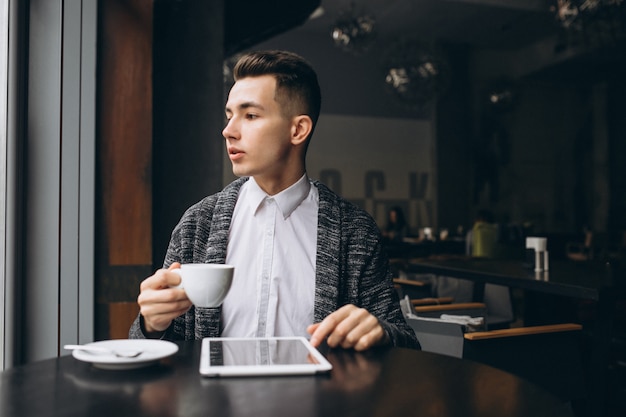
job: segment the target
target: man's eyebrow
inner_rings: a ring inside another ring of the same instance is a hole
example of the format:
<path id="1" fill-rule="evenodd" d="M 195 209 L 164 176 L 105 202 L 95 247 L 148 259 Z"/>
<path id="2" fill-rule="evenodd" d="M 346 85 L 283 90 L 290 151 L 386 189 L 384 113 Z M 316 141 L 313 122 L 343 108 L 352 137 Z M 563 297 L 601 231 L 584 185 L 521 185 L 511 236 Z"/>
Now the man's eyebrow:
<path id="1" fill-rule="evenodd" d="M 247 101 L 249 102 L 244 102 L 235 107 L 239 108 L 237 109 L 243 110 L 251 108 L 256 108 L 260 110 L 264 110 L 265 108 L 259 103 L 252 101 Z M 231 108 L 227 106 L 225 108 L 226 113 L 227 112 L 232 112 Z"/>

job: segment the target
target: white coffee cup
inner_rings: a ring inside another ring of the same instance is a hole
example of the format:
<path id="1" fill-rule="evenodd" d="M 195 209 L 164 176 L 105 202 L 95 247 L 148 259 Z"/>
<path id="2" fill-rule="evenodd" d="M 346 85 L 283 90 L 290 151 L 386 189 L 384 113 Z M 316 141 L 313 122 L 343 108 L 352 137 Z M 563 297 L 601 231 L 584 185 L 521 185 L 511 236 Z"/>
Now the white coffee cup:
<path id="1" fill-rule="evenodd" d="M 188 297 L 195 306 L 200 307 L 216 307 L 220 306 L 227 294 L 231 286 L 235 266 L 224 264 L 192 263 L 194 264 L 182 264 L 180 269 L 171 270 L 181 276 L 181 283 L 176 287 L 184 289 Z"/>

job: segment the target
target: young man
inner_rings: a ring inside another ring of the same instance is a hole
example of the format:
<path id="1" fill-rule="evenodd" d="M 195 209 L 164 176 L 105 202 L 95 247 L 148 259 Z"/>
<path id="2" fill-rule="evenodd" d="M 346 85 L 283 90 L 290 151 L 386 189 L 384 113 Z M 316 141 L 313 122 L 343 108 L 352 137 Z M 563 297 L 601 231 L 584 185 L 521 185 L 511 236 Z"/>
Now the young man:
<path id="1" fill-rule="evenodd" d="M 305 164 L 306 151 L 320 112 L 321 96 L 316 74 L 309 64 L 298 55 L 282 51 L 249 53 L 239 60 L 234 70 L 235 83 L 230 92 L 225 110 L 228 121 L 223 133 L 234 173 L 240 177 L 217 194 L 207 197 L 187 210 L 173 232 L 163 268 L 142 282 L 138 299 L 140 314 L 130 330 L 130 337 L 158 337 L 168 339 L 197 339 L 210 336 L 241 337 L 286 336 L 310 336 L 311 343 L 317 346 L 325 340 L 329 346 L 364 350 L 383 344 L 419 348 L 415 335 L 405 321 L 393 288 L 387 259 L 376 224 L 367 213 L 339 197 L 323 185 L 307 178 Z M 221 308 L 193 308 L 183 289 L 171 288 L 180 282 L 180 276 L 169 271 L 183 263 L 202 263 L 233 263 L 235 271 L 232 287 Z"/>

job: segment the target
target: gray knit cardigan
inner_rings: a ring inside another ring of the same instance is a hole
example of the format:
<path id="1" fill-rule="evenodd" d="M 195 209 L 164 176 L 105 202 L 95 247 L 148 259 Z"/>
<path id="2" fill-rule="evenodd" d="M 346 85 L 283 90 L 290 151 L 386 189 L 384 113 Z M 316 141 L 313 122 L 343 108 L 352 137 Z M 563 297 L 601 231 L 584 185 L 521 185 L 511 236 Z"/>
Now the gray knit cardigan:
<path id="1" fill-rule="evenodd" d="M 314 310 L 314 321 L 320 321 L 343 305 L 352 304 L 366 309 L 377 318 L 395 346 L 415 348 L 420 348 L 414 332 L 408 325 L 400 310 L 398 298 L 393 288 L 387 255 L 382 245 L 379 229 L 368 213 L 338 196 L 320 182 L 313 182 L 319 191 L 318 229 Z M 173 232 L 164 263 L 165 268 L 174 262 L 187 263 L 225 263 L 230 224 L 240 188 L 247 178 L 239 178 L 219 192 L 205 198 L 188 209 Z M 187 313 L 175 319 L 162 337 L 167 340 L 190 340 L 220 335 L 220 308 L 191 308 Z M 132 324 L 129 333 L 129 338 L 144 338 L 141 315 Z"/>

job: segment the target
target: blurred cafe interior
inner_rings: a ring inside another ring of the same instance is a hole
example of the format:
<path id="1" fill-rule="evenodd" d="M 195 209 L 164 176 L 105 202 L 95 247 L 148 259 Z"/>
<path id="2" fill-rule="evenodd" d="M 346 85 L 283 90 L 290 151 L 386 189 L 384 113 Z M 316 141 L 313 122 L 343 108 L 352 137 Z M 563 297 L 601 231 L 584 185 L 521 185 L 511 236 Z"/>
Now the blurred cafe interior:
<path id="1" fill-rule="evenodd" d="M 124 337 L 136 313 L 139 282 L 161 266 L 172 228 L 188 206 L 233 180 L 221 135 L 225 97 L 232 82 L 230 73 L 239 53 L 251 49 L 287 49 L 305 56 L 318 71 L 323 94 L 322 113 L 308 155 L 308 174 L 368 211 L 386 233 L 390 212 L 398 209 L 404 221 L 401 232 L 386 239 L 400 296 L 450 304 L 476 301 L 474 288 L 465 281 L 420 269 L 419 259 L 464 259 L 476 254 L 476 219 L 486 212 L 495 231 L 486 258 L 527 261 L 526 237 L 546 237 L 551 268 L 561 262 L 612 265 L 612 298 L 607 310 L 612 323 L 601 377 L 606 385 L 607 413 L 626 414 L 626 309 L 623 267 L 626 240 L 626 0 L 241 0 L 200 2 L 189 0 L 31 0 L 2 2 L 0 117 L 3 179 L 0 195 L 4 231 L 0 323 L 0 369 L 59 355 L 63 344 Z M 523 287 L 498 292 L 493 303 L 510 302 L 510 317 L 500 329 L 559 322 L 582 324 L 581 355 L 590 350 L 598 316 L 597 297 L 586 299 L 536 292 Z M 484 287 L 486 309 L 490 282 Z M 405 280 L 419 288 L 412 294 Z M 599 364 L 589 360 L 585 371 Z"/>

